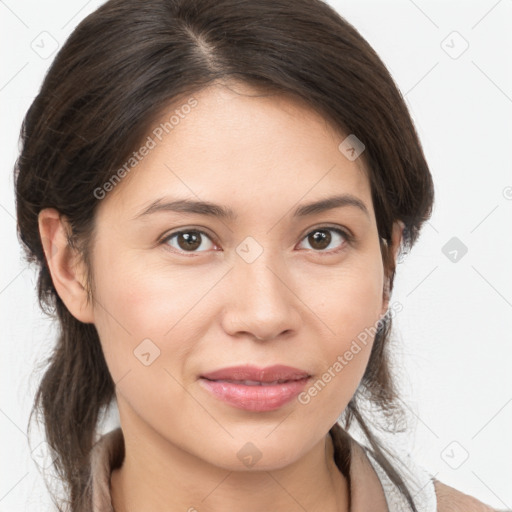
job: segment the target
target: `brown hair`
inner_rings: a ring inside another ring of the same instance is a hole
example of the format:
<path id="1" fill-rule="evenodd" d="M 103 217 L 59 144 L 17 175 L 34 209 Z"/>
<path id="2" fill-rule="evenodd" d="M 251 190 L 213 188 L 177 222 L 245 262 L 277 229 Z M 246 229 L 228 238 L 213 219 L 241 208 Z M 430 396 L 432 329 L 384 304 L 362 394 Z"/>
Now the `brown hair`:
<path id="1" fill-rule="evenodd" d="M 90 451 L 96 439 L 99 418 L 115 398 L 115 385 L 108 370 L 95 326 L 81 322 L 71 315 L 54 289 L 38 228 L 38 213 L 47 206 L 57 209 L 70 222 L 69 244 L 79 252 L 88 266 L 88 290 L 93 290 L 92 270 L 89 265 L 97 200 L 93 191 L 108 181 L 149 132 L 152 124 L 169 105 L 194 94 L 215 81 L 238 80 L 264 91 L 286 94 L 302 100 L 346 134 L 354 134 L 366 145 L 362 156 L 368 170 L 379 236 L 387 242 L 381 245 L 389 293 L 392 289 L 395 269 L 391 245 L 392 222 L 399 219 L 406 225 L 400 250 L 409 250 L 416 241 L 423 222 L 430 217 L 434 195 L 432 179 L 413 123 L 398 88 L 380 58 L 356 29 L 325 3 L 319 0 L 110 0 L 81 22 L 58 53 L 24 119 L 21 131 L 21 150 L 15 168 L 15 182 L 18 234 L 28 261 L 38 265 L 38 298 L 43 311 L 58 318 L 60 333 L 35 397 L 29 423 L 36 410 L 43 418 L 46 438 L 56 455 L 55 468 L 66 488 L 68 511 L 81 512 L 90 511 Z M 376 457 L 408 501 L 413 511 L 417 510 L 407 486 L 383 452 L 388 451 L 369 428 L 362 414 L 362 400 L 375 405 L 389 417 L 398 418 L 401 413 L 388 355 L 392 320 L 386 315 L 377 332 L 366 371 L 358 389 L 342 415 L 346 430 L 355 418 L 368 439 Z M 335 461 L 348 479 L 349 458 L 342 427 L 336 423 L 330 431 L 336 448 Z"/>

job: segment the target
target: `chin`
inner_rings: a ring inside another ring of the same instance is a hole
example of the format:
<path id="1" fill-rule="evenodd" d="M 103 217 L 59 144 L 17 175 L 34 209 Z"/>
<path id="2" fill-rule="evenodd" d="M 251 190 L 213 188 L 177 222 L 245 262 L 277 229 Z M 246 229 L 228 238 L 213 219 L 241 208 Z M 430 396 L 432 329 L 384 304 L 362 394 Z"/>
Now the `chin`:
<path id="1" fill-rule="evenodd" d="M 252 436 L 247 436 L 245 440 L 238 439 L 230 440 L 227 444 L 215 443 L 215 446 L 219 448 L 219 452 L 209 453 L 209 462 L 226 470 L 233 471 L 272 471 L 281 469 L 296 461 L 301 454 L 298 448 L 298 444 L 290 437 L 287 438 L 289 444 L 284 444 L 282 439 L 277 436 L 271 441 L 263 436 L 260 440 Z"/>

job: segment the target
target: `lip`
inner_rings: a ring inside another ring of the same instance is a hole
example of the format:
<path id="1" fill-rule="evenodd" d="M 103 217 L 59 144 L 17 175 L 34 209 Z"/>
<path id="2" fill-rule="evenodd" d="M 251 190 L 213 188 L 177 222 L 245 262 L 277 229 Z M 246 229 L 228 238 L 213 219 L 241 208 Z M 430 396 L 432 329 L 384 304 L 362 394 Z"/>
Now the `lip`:
<path id="1" fill-rule="evenodd" d="M 263 368 L 260 368 L 252 365 L 236 366 L 228 367 L 202 374 L 201 377 L 211 380 L 248 380 L 264 382 L 272 382 L 278 380 L 296 380 L 311 376 L 307 371 L 289 366 L 279 364 Z"/>
<path id="2" fill-rule="evenodd" d="M 300 394 L 310 379 L 309 377 L 280 384 L 261 386 L 263 385 L 249 385 L 210 380 L 201 377 L 199 380 L 200 384 L 217 398 L 237 408 L 255 412 L 259 412 L 272 411 L 278 409 Z"/>
<path id="3" fill-rule="evenodd" d="M 255 412 L 262 412 L 276 410 L 288 403 L 302 391 L 311 377 L 308 372 L 285 365 L 276 365 L 264 368 L 259 368 L 248 365 L 221 369 L 213 372 L 206 373 L 199 378 L 200 385 L 207 390 L 217 398 L 237 408 Z M 260 385 L 255 384 L 251 385 L 241 382 L 225 382 L 229 381 L 254 381 L 264 383 L 274 382 L 282 379 L 288 382 Z"/>

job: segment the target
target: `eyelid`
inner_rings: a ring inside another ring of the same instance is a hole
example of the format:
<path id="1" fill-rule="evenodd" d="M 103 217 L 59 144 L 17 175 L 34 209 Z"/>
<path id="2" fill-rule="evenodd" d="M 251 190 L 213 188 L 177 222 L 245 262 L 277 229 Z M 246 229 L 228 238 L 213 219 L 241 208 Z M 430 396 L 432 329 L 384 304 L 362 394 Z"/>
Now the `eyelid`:
<path id="1" fill-rule="evenodd" d="M 340 248 L 328 251 L 319 251 L 311 250 L 313 253 L 326 256 L 336 254 L 344 250 L 346 246 L 353 244 L 355 237 L 353 233 L 347 228 L 345 226 L 325 224 L 326 223 L 311 227 L 304 231 L 300 238 L 299 244 L 306 238 L 306 236 L 316 231 L 327 230 L 327 231 L 331 230 L 337 232 L 345 238 L 345 241 Z M 190 227 L 180 228 L 175 231 L 172 231 L 161 236 L 158 241 L 157 245 L 163 245 L 171 238 L 181 233 L 192 232 L 197 232 L 209 238 L 215 246 L 219 246 L 215 236 L 211 234 L 204 228 L 189 226 Z M 198 255 L 202 252 L 209 252 L 207 251 L 192 252 L 180 251 L 176 251 L 169 249 L 172 252 L 180 254 L 184 254 L 189 256 Z"/>
<path id="2" fill-rule="evenodd" d="M 339 254 L 343 252 L 347 249 L 347 246 L 353 245 L 355 241 L 355 237 L 349 229 L 339 225 L 330 225 L 325 223 L 320 225 L 308 228 L 304 233 L 300 240 L 302 242 L 306 237 L 308 235 L 316 231 L 333 231 L 337 233 L 342 235 L 345 240 L 339 248 L 326 251 L 324 250 L 316 251 L 312 249 L 307 251 L 319 256 L 323 256 L 327 257 Z"/>
<path id="3" fill-rule="evenodd" d="M 216 237 L 210 233 L 205 228 L 199 227 L 189 226 L 191 227 L 180 228 L 174 231 L 169 232 L 164 234 L 158 240 L 157 245 L 165 244 L 170 238 L 175 236 L 181 233 L 192 232 L 196 232 L 206 236 L 211 240 L 214 245 L 219 245 L 216 240 Z M 193 251 L 188 254 L 201 254 L 198 252 L 194 253 Z M 187 253 L 184 250 L 182 254 L 187 254 Z"/>
<path id="4" fill-rule="evenodd" d="M 309 228 L 303 233 L 301 240 L 305 238 L 305 236 L 309 234 L 314 231 L 321 230 L 333 230 L 342 232 L 343 235 L 346 239 L 348 243 L 354 240 L 355 236 L 349 229 L 344 226 L 336 224 L 332 225 L 328 223 L 321 223 L 317 225 Z"/>

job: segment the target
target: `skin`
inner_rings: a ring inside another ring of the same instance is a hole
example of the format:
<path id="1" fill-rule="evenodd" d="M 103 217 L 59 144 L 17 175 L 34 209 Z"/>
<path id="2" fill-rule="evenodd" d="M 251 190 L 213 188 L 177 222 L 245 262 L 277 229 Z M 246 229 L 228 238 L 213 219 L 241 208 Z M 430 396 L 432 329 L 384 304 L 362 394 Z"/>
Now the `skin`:
<path id="1" fill-rule="evenodd" d="M 238 364 L 270 365 L 280 363 L 304 369 L 318 379 L 364 330 L 374 326 L 388 308 L 383 266 L 369 180 L 360 157 L 351 162 L 337 147 L 346 137 L 301 102 L 282 96 L 247 96 L 255 92 L 242 84 L 228 88 L 217 84 L 194 95 L 199 103 L 98 205 L 92 263 L 95 287 L 93 302 L 86 301 L 85 267 L 66 245 L 66 223 L 53 208 L 41 211 L 39 223 L 55 288 L 71 313 L 81 321 L 95 324 L 114 383 L 126 450 L 123 466 L 112 473 L 112 495 L 115 512 L 187 510 L 216 511 L 348 511 L 347 482 L 334 463 L 331 439 L 328 433 L 356 391 L 367 364 L 373 342 L 372 337 L 353 358 L 307 405 L 294 400 L 277 410 L 263 413 L 240 410 L 213 397 L 198 383 L 200 373 Z M 200 215 L 164 211 L 133 219 L 154 200 L 166 196 L 206 200 L 232 208 L 240 217 L 234 222 Z M 292 219 L 292 211 L 299 205 L 324 198 L 335 193 L 351 193 L 367 205 L 368 215 L 351 205 L 299 219 Z M 186 252 L 178 237 L 162 242 L 163 237 L 182 229 L 207 231 L 195 253 Z M 326 226 L 346 229 L 355 236 L 352 243 L 332 230 L 330 244 L 316 245 L 310 232 Z M 135 356 L 134 349 L 147 337 L 160 349 L 160 355 L 147 367 Z M 250 264 L 235 251 L 246 238 L 251 236 L 264 251 Z M 236 455 L 250 441 L 262 455 L 255 465 L 248 468 Z M 395 258 L 404 225 L 396 221 L 392 232 Z M 167 120 L 175 107 L 161 116 Z"/>
<path id="2" fill-rule="evenodd" d="M 434 481 L 437 503 L 437 508 L 438 512 L 499 512 L 498 510 L 493 508 L 477 499 L 441 482 L 435 479 Z M 508 512 L 503 510 L 500 512 Z"/>

